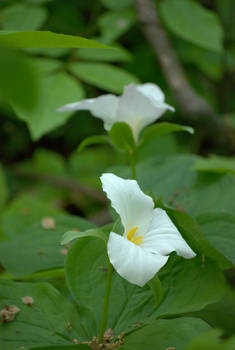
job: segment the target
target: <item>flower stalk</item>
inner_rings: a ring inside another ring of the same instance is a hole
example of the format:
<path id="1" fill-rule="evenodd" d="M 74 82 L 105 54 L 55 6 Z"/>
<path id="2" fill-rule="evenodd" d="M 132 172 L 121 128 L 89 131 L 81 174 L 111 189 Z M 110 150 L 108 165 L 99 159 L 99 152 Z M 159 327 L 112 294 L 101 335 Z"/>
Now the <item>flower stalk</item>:
<path id="1" fill-rule="evenodd" d="M 129 153 L 129 158 L 131 170 L 132 175 L 132 179 L 136 180 L 136 169 L 135 158 L 135 154 L 133 150 L 130 150 Z"/>
<path id="2" fill-rule="evenodd" d="M 108 258 L 108 270 L 107 274 L 106 287 L 104 299 L 102 314 L 101 318 L 99 334 L 98 339 L 99 344 L 100 344 L 104 341 L 103 340 L 104 333 L 107 327 L 108 312 L 109 306 L 109 299 L 111 287 L 112 279 L 113 268 Z"/>

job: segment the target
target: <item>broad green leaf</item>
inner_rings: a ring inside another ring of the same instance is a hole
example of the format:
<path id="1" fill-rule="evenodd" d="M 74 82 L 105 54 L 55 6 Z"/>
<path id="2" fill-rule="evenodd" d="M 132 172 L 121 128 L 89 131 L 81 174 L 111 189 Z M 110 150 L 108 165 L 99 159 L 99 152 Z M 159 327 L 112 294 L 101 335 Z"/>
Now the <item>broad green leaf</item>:
<path id="1" fill-rule="evenodd" d="M 120 1 L 112 0 L 101 0 L 103 5 L 107 7 L 108 9 L 117 10 L 126 8 L 134 4 L 134 1 L 132 0 L 118 0 Z"/>
<path id="2" fill-rule="evenodd" d="M 223 249 L 219 248 L 219 244 L 215 245 L 215 241 L 214 239 L 209 242 L 203 234 L 203 231 L 195 220 L 190 216 L 186 213 L 168 208 L 164 208 L 171 219 L 176 226 L 183 237 L 188 243 L 195 252 L 205 256 L 209 257 L 218 263 L 219 266 L 224 269 L 232 267 L 232 264 L 224 257 Z"/>
<path id="3" fill-rule="evenodd" d="M 170 30 L 177 35 L 182 38 L 203 48 L 219 52 L 223 52 L 223 29 L 216 14 L 204 7 L 195 0 L 163 0 L 160 5 L 161 15 L 165 23 Z"/>
<path id="4" fill-rule="evenodd" d="M 7 350 L 20 349 L 21 346 L 26 350 L 41 346 L 57 346 L 74 345 L 73 339 L 82 340 L 87 340 L 89 339 L 80 321 L 79 313 L 76 309 L 76 306 L 72 304 L 66 299 L 53 287 L 47 283 L 16 283 L 4 280 L 0 280 L 0 306 L 1 310 L 5 305 L 16 305 L 20 310 L 16 315 L 14 320 L 7 323 L 1 326 L 1 330 L 0 345 L 1 349 Z M 31 307 L 22 302 L 23 296 L 30 296 L 35 300 Z"/>
<path id="5" fill-rule="evenodd" d="M 89 331 L 91 336 L 98 333 L 105 290 L 107 270 L 106 249 L 106 245 L 98 238 L 87 237 L 82 238 L 75 242 L 69 251 L 65 264 L 67 283 L 72 294 L 79 306 L 80 313 L 84 319 L 84 323 Z M 117 274 L 113 272 L 110 300 L 110 309 L 107 328 L 112 328 L 117 335 L 128 328 L 130 326 L 147 317 L 147 315 L 152 314 L 155 303 L 153 295 L 149 287 L 140 288 L 125 281 Z"/>
<path id="6" fill-rule="evenodd" d="M 191 311 L 199 310 L 209 303 L 215 302 L 222 298 L 224 293 L 225 283 L 223 274 L 213 262 L 208 259 L 206 259 L 203 265 L 200 257 L 188 260 L 173 256 L 165 266 L 163 267 L 158 275 L 162 284 L 163 290 L 163 297 L 162 302 L 157 309 L 154 296 L 151 290 L 147 285 L 142 288 L 129 283 L 123 279 L 115 272 L 113 273 L 112 284 L 110 299 L 110 309 L 107 328 L 113 328 L 116 334 L 133 330 L 137 326 L 149 321 L 155 317 L 161 317 L 169 315 L 176 315 Z M 68 286 L 73 296 L 79 305 L 80 313 L 84 319 L 84 323 L 91 334 L 97 334 L 100 320 L 107 273 L 106 246 L 100 239 L 89 237 L 81 238 L 74 243 L 68 253 L 65 264 L 65 269 Z M 95 290 L 92 285 L 96 286 Z"/>
<path id="7" fill-rule="evenodd" d="M 145 191 L 152 191 L 156 198 L 162 196 L 164 202 L 181 211 L 185 211 L 195 218 L 203 213 L 216 212 L 226 212 L 234 214 L 235 208 L 235 177 L 230 174 L 223 174 L 197 173 L 191 170 L 199 157 L 192 155 L 177 155 L 175 156 L 159 156 L 150 158 L 137 166 L 137 178 L 141 188 Z M 127 177 L 127 169 L 123 169 L 122 172 L 116 173 Z"/>
<path id="8" fill-rule="evenodd" d="M 97 136 L 93 136 L 85 138 L 80 144 L 78 148 L 78 152 L 80 152 L 85 148 L 88 146 L 96 144 L 105 143 L 111 144 L 112 145 L 110 138 L 106 135 L 95 135 Z"/>
<path id="9" fill-rule="evenodd" d="M 34 222 L 30 225 L 22 225 L 21 232 L 19 229 L 15 233 L 15 237 L 9 241 L 0 243 L 0 261 L 7 272 L 15 277 L 23 277 L 31 275 L 39 271 L 61 268 L 64 266 L 64 259 L 68 251 L 68 247 L 62 247 L 60 244 L 61 235 L 68 229 L 77 234 L 79 230 L 82 232 L 88 229 L 94 228 L 94 225 L 78 217 L 66 215 L 57 215 L 51 216 L 54 223 L 54 228 L 45 228 L 45 224 L 43 222 L 47 216 L 41 216 L 38 213 L 38 216 L 34 218 Z M 8 230 L 3 232 L 7 234 Z"/>
<path id="10" fill-rule="evenodd" d="M 35 347 L 29 349 L 31 350 L 89 350 L 91 349 L 88 345 L 84 344 L 77 344 L 75 345 L 66 345 L 60 346 L 62 345 L 56 346 L 51 346 Z"/>
<path id="11" fill-rule="evenodd" d="M 226 284 L 224 276 L 222 272 L 214 262 L 207 258 L 205 260 L 198 256 L 196 258 L 188 260 L 175 256 L 170 259 L 165 267 L 160 270 L 158 276 L 163 286 L 163 301 L 154 313 L 155 316 L 159 317 L 163 317 L 171 315 L 176 315 L 191 311 L 194 311 L 202 309 L 207 305 L 211 303 L 216 302 L 224 296 L 225 292 Z"/>
<path id="12" fill-rule="evenodd" d="M 60 125 L 64 124 L 67 119 L 71 116 L 72 112 L 70 111 L 63 113 L 59 113 L 55 110 L 62 105 L 84 98 L 82 86 L 66 73 L 62 73 L 48 74 L 41 74 L 38 80 L 39 88 L 37 101 L 30 110 L 21 107 L 14 103 L 11 104 L 17 116 L 25 121 L 29 128 L 33 140 L 38 140 L 45 134 Z"/>
<path id="13" fill-rule="evenodd" d="M 6 7 L 1 13 L 0 23 L 2 28 L 5 30 L 21 31 L 22 30 L 32 30 L 39 29 L 46 20 L 48 14 L 45 8 L 43 7 L 31 4 L 16 3 Z"/>
<path id="14" fill-rule="evenodd" d="M 194 132 L 193 128 L 176 124 L 164 122 L 162 122 L 150 126 L 146 128 L 141 136 L 139 143 L 141 146 L 146 144 L 147 143 L 158 137 L 169 134 L 175 132 L 181 131 L 185 131 L 190 133 L 193 134 Z"/>
<path id="15" fill-rule="evenodd" d="M 5 175 L 3 169 L 3 168 L 0 163 L 0 210 L 4 206 L 7 200 L 8 196 L 8 192 L 6 180 Z"/>
<path id="16" fill-rule="evenodd" d="M 129 151 L 134 151 L 136 147 L 136 144 L 133 135 L 131 127 L 126 123 L 124 122 L 118 122 L 114 123 L 110 131 L 109 130 L 109 135 L 114 145 L 118 148 L 122 150 Z"/>
<path id="17" fill-rule="evenodd" d="M 211 328 L 206 323 L 200 320 L 195 318 L 177 318 L 179 319 L 163 320 L 159 320 L 153 321 L 147 325 L 141 328 L 134 331 L 126 337 L 125 342 L 121 349 L 132 350 L 154 350 L 179 349 L 184 349 L 194 338 L 198 336 L 202 333 L 209 330 Z"/>
<path id="18" fill-rule="evenodd" d="M 204 333 L 192 341 L 192 343 L 188 346 L 187 346 L 185 350 L 199 350 L 197 349 L 204 350 L 222 350 L 225 348 L 222 346 L 222 342 L 220 338 L 222 334 L 220 333 L 223 333 L 219 330 L 211 330 L 209 331 Z"/>
<path id="19" fill-rule="evenodd" d="M 200 215 L 197 219 L 205 235 L 211 244 L 219 251 L 229 260 L 235 265 L 235 253 L 234 255 L 235 247 L 235 238 L 234 234 L 235 230 L 235 215 L 228 213 L 224 213 L 219 212 L 215 213 L 207 213 Z"/>
<path id="20" fill-rule="evenodd" d="M 68 66 L 72 73 L 76 76 L 83 81 L 87 83 L 95 86 L 103 90 L 114 93 L 121 94 L 125 85 L 132 83 L 139 83 L 139 80 L 134 75 L 123 69 L 118 67 L 103 63 L 90 63 L 81 62 L 77 63 L 73 63 Z"/>
<path id="21" fill-rule="evenodd" d="M 191 317 L 196 317 L 201 319 L 208 323 L 211 327 L 223 330 L 223 335 L 226 337 L 233 335 L 235 332 L 235 325 L 233 321 L 235 316 L 235 291 L 230 288 L 228 288 L 224 297 L 218 302 L 207 305 L 203 310 L 188 314 Z"/>
<path id="22" fill-rule="evenodd" d="M 47 149 L 37 148 L 35 152 L 34 153 L 32 162 L 31 166 L 33 167 L 33 171 L 36 173 L 43 174 L 50 174 L 59 176 L 62 175 L 66 174 L 66 171 L 65 160 L 59 153 L 51 151 Z"/>
<path id="23" fill-rule="evenodd" d="M 230 158 L 214 155 L 208 158 L 201 158 L 197 160 L 193 169 L 197 171 L 203 172 L 220 173 L 231 173 L 235 176 L 235 158 L 233 157 Z"/>
<path id="24" fill-rule="evenodd" d="M 9 103 L 13 103 L 26 110 L 29 111 L 32 107 L 37 101 L 38 87 L 37 76 L 35 68 L 30 61 L 24 54 L 15 50 L 7 48 L 0 48 L 0 95 L 1 99 L 5 100 Z"/>
<path id="25" fill-rule="evenodd" d="M 112 48 L 107 46 L 91 40 L 77 36 L 67 35 L 52 32 L 48 31 L 35 31 L 0 31 L 0 46 L 8 46 L 16 48 L 105 48 L 110 49 Z"/>
<path id="26" fill-rule="evenodd" d="M 205 74 L 212 79 L 217 81 L 222 78 L 224 71 L 222 60 L 222 54 L 220 53 L 203 48 L 182 40 L 177 40 L 176 45 L 177 53 L 183 62 L 188 64 L 192 64 L 196 66 L 201 72 Z"/>
<path id="27" fill-rule="evenodd" d="M 9 239 L 14 238 L 24 232 L 27 228 L 35 223 L 39 223 L 42 217 L 54 217 L 55 215 L 62 214 L 62 211 L 54 206 L 53 206 L 46 201 L 41 200 L 37 198 L 32 194 L 22 194 L 14 198 L 14 199 L 6 208 L 2 214 L 1 223 L 4 233 Z"/>
<path id="28" fill-rule="evenodd" d="M 63 245 L 67 244 L 73 240 L 75 239 L 87 237 L 95 237 L 100 239 L 107 243 L 107 236 L 99 229 L 89 229 L 89 230 L 82 232 L 78 231 L 68 231 L 62 236 L 61 243 Z"/>
<path id="29" fill-rule="evenodd" d="M 82 59 L 93 61 L 115 62 L 129 61 L 133 58 L 130 52 L 125 48 L 120 45 L 116 44 L 111 46 L 115 49 L 114 50 L 98 49 L 78 49 L 76 52 L 76 56 Z"/>
<path id="30" fill-rule="evenodd" d="M 98 20 L 98 25 L 100 29 L 102 41 L 108 44 L 111 43 L 117 39 L 122 35 L 128 31 L 136 21 L 136 15 L 134 10 L 132 9 L 128 9 L 126 10 L 112 11 L 104 13 Z"/>
<path id="31" fill-rule="evenodd" d="M 185 350 L 199 350 L 197 349 L 204 350 L 233 350 L 235 347 L 235 337 L 229 338 L 231 339 L 222 340 L 223 335 L 221 331 L 219 330 L 214 329 L 204 333 L 199 336 L 195 339 L 194 339 L 190 345 L 185 348 Z"/>

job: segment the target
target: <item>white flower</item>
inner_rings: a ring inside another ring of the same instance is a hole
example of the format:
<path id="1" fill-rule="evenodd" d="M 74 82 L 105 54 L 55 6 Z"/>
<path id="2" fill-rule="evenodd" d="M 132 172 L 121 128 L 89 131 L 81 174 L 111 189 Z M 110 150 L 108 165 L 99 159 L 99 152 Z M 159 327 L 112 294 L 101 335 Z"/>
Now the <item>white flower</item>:
<path id="1" fill-rule="evenodd" d="M 189 246 L 184 240 L 164 210 L 158 208 L 154 209 L 154 204 L 152 198 L 143 193 L 135 180 L 126 180 L 110 173 L 106 173 L 101 176 L 101 180 L 103 188 L 111 202 L 112 206 L 120 216 L 124 231 L 123 236 L 111 231 L 107 246 L 109 259 L 116 270 L 121 276 L 130 282 L 139 286 L 145 285 L 160 269 L 167 262 L 169 254 L 173 251 L 187 259 L 193 258 L 195 254 Z"/>
<path id="2" fill-rule="evenodd" d="M 174 112 L 174 108 L 164 102 L 164 95 L 160 88 L 156 85 L 151 83 L 147 83 L 142 85 L 137 85 L 131 84 L 125 87 L 124 90 L 123 95 L 119 97 L 111 94 L 103 95 L 97 98 L 87 99 L 66 105 L 58 109 L 59 112 L 70 110 L 89 110 L 94 116 L 104 120 L 104 128 L 108 131 L 110 130 L 115 122 L 126 122 L 132 129 L 135 140 L 137 141 L 140 131 L 145 127 L 160 118 L 163 113 L 168 109 Z"/>

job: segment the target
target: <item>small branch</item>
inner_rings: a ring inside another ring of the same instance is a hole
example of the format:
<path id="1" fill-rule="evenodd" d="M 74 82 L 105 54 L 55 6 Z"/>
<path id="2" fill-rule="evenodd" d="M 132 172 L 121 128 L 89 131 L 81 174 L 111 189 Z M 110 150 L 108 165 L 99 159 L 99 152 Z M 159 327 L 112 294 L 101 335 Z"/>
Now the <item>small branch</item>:
<path id="1" fill-rule="evenodd" d="M 187 79 L 182 66 L 178 58 L 160 21 L 155 4 L 152 0 L 135 0 L 139 21 L 143 32 L 154 51 L 155 55 L 158 59 L 166 79 L 178 105 L 182 114 L 191 125 L 201 126 L 206 132 L 210 140 L 217 145 L 224 145 L 228 143 L 227 127 L 225 123 L 217 117 L 210 104 L 193 89 Z"/>
<path id="2" fill-rule="evenodd" d="M 20 169 L 15 169 L 14 171 L 14 175 L 19 176 L 21 176 L 33 178 L 39 181 L 40 182 L 45 182 L 49 184 L 50 184 L 73 191 L 73 192 L 81 195 L 82 194 L 86 196 L 91 199 L 101 203 L 107 203 L 106 197 L 105 197 L 103 193 L 98 190 L 94 189 L 91 188 L 74 180 L 69 177 L 54 176 L 37 173 L 32 171 L 32 172 L 27 171 Z"/>

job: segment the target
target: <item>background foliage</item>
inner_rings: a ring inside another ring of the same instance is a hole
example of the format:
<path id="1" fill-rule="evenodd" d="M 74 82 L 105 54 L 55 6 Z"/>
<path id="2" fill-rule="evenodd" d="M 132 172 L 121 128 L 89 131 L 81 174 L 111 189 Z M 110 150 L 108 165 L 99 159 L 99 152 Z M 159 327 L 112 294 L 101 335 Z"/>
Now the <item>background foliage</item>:
<path id="1" fill-rule="evenodd" d="M 114 213 L 107 210 L 107 203 L 101 191 L 99 177 L 103 172 L 112 171 L 123 177 L 131 176 L 125 154 L 107 145 L 90 146 L 78 152 L 77 147 L 87 136 L 104 135 L 102 122 L 84 111 L 57 113 L 55 109 L 66 103 L 107 93 L 121 94 L 124 86 L 130 83 L 154 82 L 163 89 L 167 102 L 176 108 L 176 112 L 163 115 L 164 121 L 195 126 L 195 136 L 181 132 L 159 137 L 141 146 L 137 156 L 137 178 L 142 189 L 152 194 L 168 211 L 173 221 L 179 226 L 184 237 L 196 246 L 198 253 L 197 260 L 187 261 L 173 255 L 160 274 L 165 298 L 157 310 L 152 309 L 152 296 L 148 288 L 140 289 L 116 277 L 111 297 L 116 310 L 124 310 L 119 314 L 113 314 L 108 324 L 119 334 L 124 331 L 128 334 L 125 349 L 164 349 L 168 346 L 186 350 L 201 349 L 234 349 L 235 283 L 234 267 L 235 261 L 235 168 L 234 149 L 235 107 L 234 96 L 235 78 L 235 31 L 234 22 L 235 4 L 233 0 L 155 0 L 159 17 L 184 70 L 191 87 L 212 106 L 216 116 L 226 127 L 229 142 L 223 144 L 212 141 L 206 126 L 196 119 L 185 116 L 151 47 L 142 33 L 135 6 L 134 0 L 3 0 L 0 4 L 0 204 L 0 229 L 1 307 L 7 304 L 16 304 L 24 294 L 31 294 L 39 303 L 32 313 L 26 305 L 20 305 L 21 311 L 16 323 L 0 325 L 0 343 L 4 350 L 18 349 L 70 349 L 74 338 L 85 340 L 97 333 L 100 311 L 93 315 L 94 308 L 102 303 L 105 263 L 102 259 L 104 252 L 103 243 L 93 238 L 82 238 L 74 243 L 66 258 L 65 273 L 63 267 L 68 248 L 60 246 L 60 239 L 65 230 L 84 231 L 101 225 L 107 233 Z M 42 40 L 34 34 L 36 30 L 49 31 L 88 38 L 117 49 L 93 48 L 75 48 L 90 43 L 78 42 L 77 38 L 64 39 L 47 36 Z M 97 289 L 88 296 L 88 291 L 79 287 L 86 279 L 96 282 Z M 44 217 L 54 217 L 56 227 L 50 231 L 41 225 Z M 136 333 L 132 331 L 140 320 L 147 324 Z M 69 333 L 68 321 L 77 326 Z M 87 262 L 86 248 L 94 258 Z M 209 126 L 213 133 L 214 123 L 208 119 Z M 79 305 L 82 315 L 74 311 Z M 75 348 L 87 349 L 86 344 Z M 149 339 L 149 343 L 142 344 L 143 339 Z M 33 31 L 22 35 L 19 31 Z M 29 321 L 25 331 L 25 318 Z M 6 40 L 12 43 L 6 48 Z M 51 343 L 52 332 L 56 335 Z M 175 315 L 184 317 L 170 319 Z M 177 335 L 183 331 L 182 339 Z M 209 327 L 220 328 L 212 331 Z"/>

